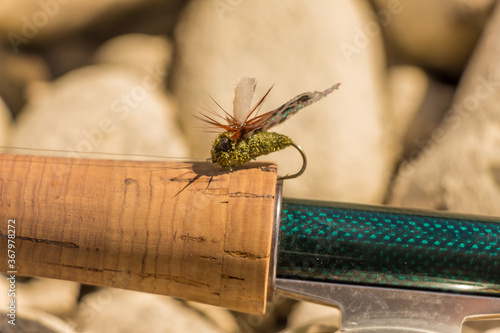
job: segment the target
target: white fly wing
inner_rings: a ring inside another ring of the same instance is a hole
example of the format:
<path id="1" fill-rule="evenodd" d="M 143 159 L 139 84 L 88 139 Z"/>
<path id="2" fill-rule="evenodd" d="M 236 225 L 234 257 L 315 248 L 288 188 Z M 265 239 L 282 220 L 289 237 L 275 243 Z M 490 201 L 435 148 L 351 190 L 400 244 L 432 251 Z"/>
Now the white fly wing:
<path id="1" fill-rule="evenodd" d="M 235 119 L 241 123 L 242 123 L 246 120 L 247 116 L 250 111 L 252 107 L 252 102 L 255 90 L 256 82 L 255 78 L 242 77 L 238 79 L 235 88 L 235 94 L 233 102 L 233 114 Z"/>

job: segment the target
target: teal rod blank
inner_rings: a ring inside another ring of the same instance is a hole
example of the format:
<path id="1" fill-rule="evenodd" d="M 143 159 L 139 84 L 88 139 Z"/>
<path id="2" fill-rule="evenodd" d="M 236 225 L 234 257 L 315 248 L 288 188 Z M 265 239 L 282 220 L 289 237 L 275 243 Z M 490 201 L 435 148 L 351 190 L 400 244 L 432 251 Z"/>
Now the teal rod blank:
<path id="1" fill-rule="evenodd" d="M 282 206 L 278 250 L 277 277 L 284 278 L 372 286 L 413 289 L 456 293 L 500 296 L 500 218 L 481 217 L 441 212 L 399 209 L 386 207 L 285 199 Z"/>

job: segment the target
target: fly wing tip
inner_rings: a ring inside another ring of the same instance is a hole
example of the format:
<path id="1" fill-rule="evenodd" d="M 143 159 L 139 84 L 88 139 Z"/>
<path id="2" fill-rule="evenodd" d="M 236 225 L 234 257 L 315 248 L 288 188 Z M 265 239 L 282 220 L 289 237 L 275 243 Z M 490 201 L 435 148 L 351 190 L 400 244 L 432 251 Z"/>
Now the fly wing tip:
<path id="1" fill-rule="evenodd" d="M 335 90 L 339 89 L 340 85 L 341 87 L 341 82 L 339 82 L 337 83 L 325 90 L 322 94 L 324 96 L 325 96 L 331 93 Z"/>

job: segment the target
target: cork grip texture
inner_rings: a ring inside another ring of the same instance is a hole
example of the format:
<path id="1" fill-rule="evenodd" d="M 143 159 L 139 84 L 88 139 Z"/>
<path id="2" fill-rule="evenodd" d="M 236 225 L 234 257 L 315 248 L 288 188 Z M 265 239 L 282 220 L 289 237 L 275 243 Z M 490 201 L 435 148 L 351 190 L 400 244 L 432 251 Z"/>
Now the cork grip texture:
<path id="1" fill-rule="evenodd" d="M 17 274 L 61 279 L 96 285 L 122 288 L 160 294 L 217 305 L 244 312 L 263 313 L 266 304 L 276 186 L 276 165 L 264 163 L 252 163 L 236 172 L 226 172 L 211 163 L 186 163 L 97 160 L 21 155 L 0 154 L 0 252 L 7 253 L 7 220 L 16 219 L 15 242 Z M 7 259 L 0 262 L 0 271 L 8 272 Z"/>

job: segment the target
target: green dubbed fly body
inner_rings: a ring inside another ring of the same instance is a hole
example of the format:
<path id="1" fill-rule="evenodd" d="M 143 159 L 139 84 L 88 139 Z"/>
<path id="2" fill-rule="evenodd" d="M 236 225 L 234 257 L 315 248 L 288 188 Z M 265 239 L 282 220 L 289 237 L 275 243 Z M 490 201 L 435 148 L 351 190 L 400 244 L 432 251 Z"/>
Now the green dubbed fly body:
<path id="1" fill-rule="evenodd" d="M 322 92 L 304 93 L 297 96 L 278 108 L 258 116 L 251 117 L 262 103 L 269 93 L 272 86 L 255 106 L 251 107 L 255 85 L 255 78 L 241 78 L 235 88 L 235 97 L 233 103 L 233 116 L 224 111 L 226 124 L 221 123 L 208 116 L 203 114 L 201 119 L 216 128 L 221 128 L 225 130 L 213 142 L 211 153 L 211 161 L 230 170 L 235 167 L 250 161 L 260 156 L 275 152 L 294 144 L 290 138 L 284 135 L 272 132 L 267 132 L 268 129 L 283 122 L 303 108 L 319 100 L 339 88 L 340 82 Z"/>
<path id="2" fill-rule="evenodd" d="M 291 145 L 292 141 L 288 136 L 272 132 L 268 132 L 264 131 L 258 132 L 247 138 L 243 138 L 237 141 L 229 139 L 232 135 L 232 132 L 226 131 L 218 136 L 214 141 L 211 153 L 211 160 L 223 167 L 231 170 L 234 167 L 240 165 L 258 157 L 264 155 L 283 149 Z"/>

